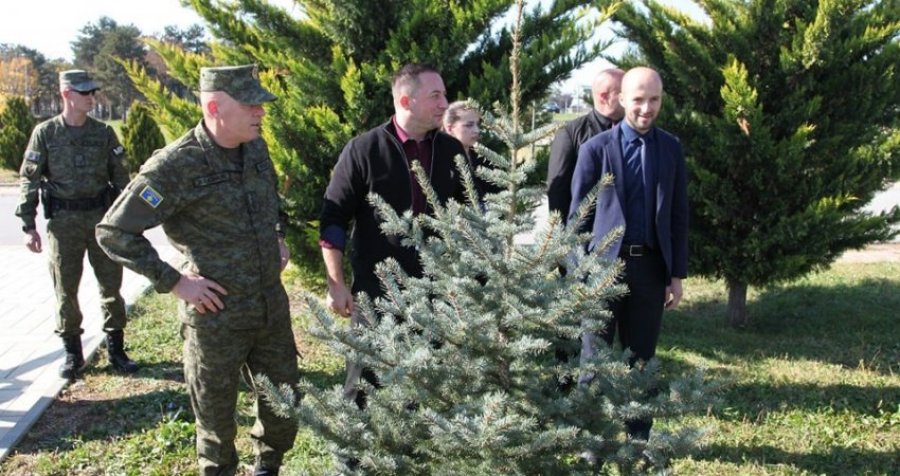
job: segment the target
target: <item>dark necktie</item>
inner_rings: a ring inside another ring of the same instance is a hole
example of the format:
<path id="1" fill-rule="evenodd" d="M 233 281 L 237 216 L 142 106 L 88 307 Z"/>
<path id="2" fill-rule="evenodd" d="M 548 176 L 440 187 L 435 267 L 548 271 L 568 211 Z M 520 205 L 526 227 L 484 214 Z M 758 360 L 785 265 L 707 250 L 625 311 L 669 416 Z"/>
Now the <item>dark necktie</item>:
<path id="1" fill-rule="evenodd" d="M 642 137 L 637 137 L 629 143 L 627 150 L 625 152 L 625 164 L 629 174 L 643 186 L 643 167 L 645 152 L 644 141 Z"/>
<path id="2" fill-rule="evenodd" d="M 644 178 L 644 170 L 645 142 L 642 137 L 637 137 L 628 144 L 624 151 L 625 216 L 627 225 L 623 239 L 627 244 L 643 244 L 646 240 L 646 205 Z"/>

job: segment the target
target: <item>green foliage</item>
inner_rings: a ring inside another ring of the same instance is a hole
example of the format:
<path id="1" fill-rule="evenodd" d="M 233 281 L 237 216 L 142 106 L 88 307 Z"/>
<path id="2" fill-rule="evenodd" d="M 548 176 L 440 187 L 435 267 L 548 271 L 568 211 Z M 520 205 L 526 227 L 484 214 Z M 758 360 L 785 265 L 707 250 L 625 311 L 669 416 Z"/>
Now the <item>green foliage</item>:
<path id="1" fill-rule="evenodd" d="M 165 26 L 163 34 L 160 36 L 159 40 L 165 43 L 178 45 L 183 50 L 191 53 L 208 54 L 211 50 L 206 39 L 205 29 L 200 24 L 193 24 L 183 30 L 174 25 Z"/>
<path id="2" fill-rule="evenodd" d="M 179 137 L 197 125 L 202 116 L 200 109 L 196 102 L 177 97 L 167 90 L 157 81 L 148 74 L 146 70 L 139 63 L 122 61 L 122 66 L 135 86 L 145 97 L 150 111 L 158 125 L 165 131 L 170 139 Z M 194 84 L 199 84 L 199 66 L 194 73 L 197 80 Z M 164 56 L 165 48 L 158 51 Z M 170 73 L 177 73 L 178 69 L 172 69 Z"/>
<path id="3" fill-rule="evenodd" d="M 125 108 L 135 100 L 139 98 L 139 94 L 126 75 L 121 60 L 127 60 L 145 64 L 145 51 L 139 39 L 141 35 L 140 30 L 133 25 L 120 25 L 111 18 L 103 16 L 95 23 L 89 23 L 80 30 L 80 35 L 72 44 L 75 66 L 90 71 L 102 87 L 101 94 L 113 117 L 120 118 L 124 114 Z"/>
<path id="4" fill-rule="evenodd" d="M 480 2 L 452 2 L 425 0 L 412 5 L 407 2 L 357 0 L 344 2 L 300 0 L 295 7 L 305 13 L 298 19 L 263 0 L 242 0 L 227 4 L 208 0 L 196 0 L 189 3 L 202 16 L 215 39 L 210 56 L 178 53 L 151 42 L 150 46 L 164 57 L 168 66 L 184 65 L 169 73 L 191 87 L 197 84 L 198 65 L 214 64 L 258 63 L 266 71 L 260 75 L 265 85 L 281 98 L 268 106 L 263 132 L 282 181 L 283 202 L 289 215 L 288 241 L 294 262 L 321 276 L 321 254 L 318 246 L 317 219 L 330 172 L 342 147 L 355 135 L 387 120 L 393 111 L 389 84 L 391 73 L 407 62 L 427 62 L 440 68 L 451 98 L 473 97 L 484 104 L 507 100 L 503 85 L 509 84 L 508 55 L 511 39 L 508 27 L 499 24 L 512 4 L 512 0 L 491 0 Z M 559 0 L 546 8 L 536 7 L 526 15 L 523 42 L 523 99 L 540 100 L 553 82 L 567 78 L 571 71 L 596 57 L 605 45 L 587 41 L 597 23 L 590 14 L 598 3 L 585 0 Z M 153 104 L 158 123 L 168 126 L 161 113 L 169 114 L 165 96 L 152 84 L 137 85 Z M 135 80 L 134 68 L 128 74 Z"/>
<path id="5" fill-rule="evenodd" d="M 126 151 L 125 164 L 130 173 L 136 174 L 145 161 L 158 149 L 164 147 L 165 141 L 159 128 L 144 103 L 135 101 L 131 106 L 126 119 L 121 128 L 122 141 Z"/>
<path id="6" fill-rule="evenodd" d="M 900 209 L 874 216 L 863 209 L 875 193 L 900 176 L 900 127 L 900 42 L 900 12 L 894 1 L 842 0 L 799 2 L 793 0 L 697 1 L 709 20 L 697 20 L 653 1 L 645 13 L 629 3 L 614 16 L 621 24 L 621 35 L 637 44 L 640 59 L 659 69 L 667 92 L 661 124 L 683 138 L 690 169 L 692 271 L 725 279 L 732 289 L 788 281 L 830 264 L 841 252 L 892 236 L 891 225 L 900 222 Z"/>
<path id="7" fill-rule="evenodd" d="M 0 166 L 10 170 L 19 171 L 31 132 L 36 123 L 23 97 L 11 97 L 6 102 L 0 114 Z"/>
<path id="8" fill-rule="evenodd" d="M 699 434 L 691 427 L 657 432 L 650 442 L 625 437 L 625 419 L 679 416 L 709 402 L 701 375 L 677 379 L 657 396 L 657 361 L 630 368 L 627 358 L 602 346 L 594 357 L 558 362 L 553 351 L 585 333 L 600 331 L 611 316 L 605 304 L 625 291 L 616 281 L 619 265 L 584 253 L 587 235 L 579 234 L 577 224 L 591 213 L 591 199 L 579 209 L 579 220 L 565 228 L 554 214 L 546 228 L 536 233 L 533 245 L 520 245 L 514 237 L 535 227 L 531 211 L 541 203 L 544 189 L 524 185 L 537 160 L 522 154 L 525 147 L 555 132 L 556 124 L 525 132 L 518 123 L 518 42 L 513 39 L 511 112 L 482 113 L 484 128 L 508 146 L 509 157 L 478 146 L 491 167 L 478 167 L 477 175 L 502 190 L 479 198 L 466 160 L 460 156 L 455 163 L 466 183 L 467 201 L 440 203 L 418 162 L 412 163 L 434 215 L 400 213 L 375 194 L 367 198 L 380 215 L 382 233 L 397 237 L 420 253 L 423 277 L 409 276 L 392 257 L 377 265 L 376 272 L 386 293 L 374 301 L 359 295 L 355 306 L 363 325 L 348 327 L 311 294 L 306 300 L 317 321 L 310 331 L 339 353 L 371 370 L 380 382 L 377 390 L 365 380 L 359 385 L 367 395 L 365 409 L 344 398 L 340 385 L 324 390 L 306 379 L 299 384 L 303 398 L 297 405 L 293 389 L 265 387 L 278 412 L 297 418 L 328 442 L 337 468 L 354 474 L 465 475 L 524 474 L 583 474 L 600 469 L 580 455 L 586 451 L 623 474 L 664 471 L 673 456 L 688 452 Z M 592 377 L 571 390 L 560 390 L 560 380 Z M 355 471 L 345 465 L 351 459 L 359 462 Z M 569 270 L 564 276 L 558 270 L 562 264 Z"/>

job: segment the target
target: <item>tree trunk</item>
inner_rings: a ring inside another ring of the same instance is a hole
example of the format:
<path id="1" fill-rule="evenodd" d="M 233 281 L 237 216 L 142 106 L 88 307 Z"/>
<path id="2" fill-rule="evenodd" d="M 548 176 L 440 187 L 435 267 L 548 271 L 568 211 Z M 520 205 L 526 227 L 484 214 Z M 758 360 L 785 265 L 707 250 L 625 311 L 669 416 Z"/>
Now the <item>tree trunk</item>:
<path id="1" fill-rule="evenodd" d="M 747 323 L 747 308 L 746 304 L 747 286 L 746 282 L 739 282 L 727 280 L 728 298 L 728 302 L 727 306 L 729 323 L 733 328 L 743 328 Z"/>

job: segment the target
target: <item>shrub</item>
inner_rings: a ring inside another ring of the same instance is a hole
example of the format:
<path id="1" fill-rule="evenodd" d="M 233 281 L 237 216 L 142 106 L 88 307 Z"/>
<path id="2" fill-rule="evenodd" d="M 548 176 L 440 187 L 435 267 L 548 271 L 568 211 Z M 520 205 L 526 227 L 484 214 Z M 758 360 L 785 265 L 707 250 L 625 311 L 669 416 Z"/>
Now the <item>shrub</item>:
<path id="1" fill-rule="evenodd" d="M 14 95 L 8 99 L 0 115 L 0 166 L 13 170 L 19 170 L 25 150 L 27 146 L 30 134 L 36 123 L 30 112 L 25 99 Z"/>
<path id="2" fill-rule="evenodd" d="M 137 173 L 141 166 L 152 154 L 156 150 L 162 148 L 165 144 L 165 140 L 157 124 L 152 117 L 146 106 L 142 102 L 135 101 L 130 108 L 126 119 L 121 128 L 123 144 L 126 150 L 125 165 L 129 172 L 133 174 Z"/>

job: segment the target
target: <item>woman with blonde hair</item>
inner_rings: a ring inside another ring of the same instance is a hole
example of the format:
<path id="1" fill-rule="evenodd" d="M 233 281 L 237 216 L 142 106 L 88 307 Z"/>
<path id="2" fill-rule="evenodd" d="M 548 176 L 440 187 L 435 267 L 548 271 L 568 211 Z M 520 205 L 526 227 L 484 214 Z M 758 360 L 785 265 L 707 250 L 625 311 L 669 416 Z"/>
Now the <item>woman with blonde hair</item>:
<path id="1" fill-rule="evenodd" d="M 485 159 L 475 152 L 474 145 L 480 138 L 480 128 L 481 114 L 475 103 L 468 101 L 455 101 L 448 106 L 443 117 L 443 130 L 458 140 L 463 146 L 466 152 L 468 161 L 473 173 L 480 166 L 489 166 Z M 499 190 L 496 186 L 476 176 L 474 177 L 477 191 L 482 202 L 485 193 L 493 193 Z"/>
<path id="2" fill-rule="evenodd" d="M 480 125 L 481 115 L 479 110 L 471 103 L 467 101 L 455 101 L 449 105 L 444 113 L 443 120 L 443 128 L 445 132 L 451 135 L 461 142 L 465 149 L 470 159 L 474 156 L 473 146 L 480 138 Z"/>

